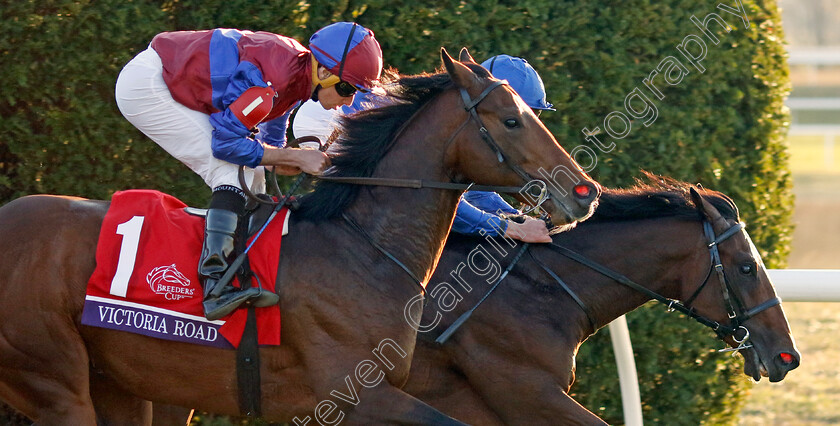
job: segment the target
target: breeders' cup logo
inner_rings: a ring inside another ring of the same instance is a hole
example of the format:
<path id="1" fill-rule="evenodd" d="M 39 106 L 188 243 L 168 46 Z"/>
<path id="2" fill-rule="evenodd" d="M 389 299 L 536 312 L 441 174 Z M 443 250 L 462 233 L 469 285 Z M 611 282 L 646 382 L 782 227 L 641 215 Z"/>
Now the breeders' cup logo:
<path id="1" fill-rule="evenodd" d="M 194 297 L 194 288 L 190 288 L 190 280 L 176 269 L 175 263 L 173 265 L 156 267 L 149 272 L 146 277 L 147 282 L 154 293 L 163 295 L 168 300 L 179 300 Z"/>

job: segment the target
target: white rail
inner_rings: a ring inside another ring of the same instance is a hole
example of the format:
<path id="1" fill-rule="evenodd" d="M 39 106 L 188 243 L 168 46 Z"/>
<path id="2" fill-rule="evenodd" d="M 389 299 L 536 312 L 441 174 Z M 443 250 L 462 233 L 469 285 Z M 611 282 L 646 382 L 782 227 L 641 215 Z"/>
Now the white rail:
<path id="1" fill-rule="evenodd" d="M 784 300 L 790 302 L 840 302 L 840 270 L 832 269 L 812 270 L 794 269 L 768 270 L 769 277 L 773 282 L 778 295 Z M 637 375 L 630 337 L 625 317 L 621 316 L 609 324 L 609 328 L 617 364 L 625 425 L 630 426 L 641 426 L 643 422 L 642 410 Z"/>
<path id="2" fill-rule="evenodd" d="M 831 66 L 840 65 L 840 49 L 833 47 L 814 47 L 810 48 L 796 48 L 789 51 L 788 63 L 791 65 L 806 65 Z"/>
<path id="3" fill-rule="evenodd" d="M 840 110 L 840 98 L 832 97 L 790 97 L 785 103 L 791 110 Z"/>

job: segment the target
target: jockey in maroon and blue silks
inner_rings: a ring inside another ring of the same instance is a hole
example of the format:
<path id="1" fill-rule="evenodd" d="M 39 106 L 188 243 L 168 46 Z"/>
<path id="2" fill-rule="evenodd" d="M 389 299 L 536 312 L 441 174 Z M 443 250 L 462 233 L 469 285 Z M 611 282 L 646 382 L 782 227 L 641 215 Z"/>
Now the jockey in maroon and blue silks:
<path id="1" fill-rule="evenodd" d="M 170 154 L 199 174 L 213 191 L 207 215 L 204 244 L 199 265 L 199 274 L 204 283 L 205 298 L 204 307 L 207 318 L 216 319 L 226 315 L 248 299 L 256 306 L 266 306 L 277 302 L 277 295 L 254 288 L 241 291 L 231 287 L 218 298 L 210 294 L 227 268 L 233 249 L 233 237 L 240 215 L 244 212 L 245 197 L 238 178 L 239 166 L 245 166 L 246 183 L 256 192 L 264 189 L 264 166 L 274 166 L 274 171 L 282 174 L 319 173 L 329 165 L 328 156 L 317 150 L 285 148 L 285 134 L 291 112 L 301 101 L 317 100 L 325 110 L 351 104 L 356 91 L 367 91 L 378 84 L 383 62 L 381 49 L 372 31 L 354 23 L 338 22 L 321 29 L 310 38 L 308 49 L 292 38 L 270 33 L 223 29 L 161 33 L 154 37 L 149 47 L 126 65 L 117 80 L 116 98 L 119 109 L 128 120 Z"/>

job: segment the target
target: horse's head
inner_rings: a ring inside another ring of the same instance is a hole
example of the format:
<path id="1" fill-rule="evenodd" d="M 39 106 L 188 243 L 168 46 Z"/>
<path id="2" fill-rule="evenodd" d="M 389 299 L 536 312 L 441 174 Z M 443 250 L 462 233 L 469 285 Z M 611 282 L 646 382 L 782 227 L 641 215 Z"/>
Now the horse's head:
<path id="1" fill-rule="evenodd" d="M 706 243 L 713 264 L 700 288 L 687 288 L 686 292 L 691 292 L 686 303 L 694 306 L 700 314 L 718 322 L 731 330 L 717 331 L 727 343 L 741 352 L 745 360 L 744 373 L 758 381 L 761 376 L 769 377 L 770 382 L 778 382 L 799 365 L 800 355 L 796 349 L 786 318 L 761 258 L 742 224 L 736 219 L 727 219 L 693 187 L 691 191 L 692 200 L 701 212 L 706 222 Z"/>
<path id="2" fill-rule="evenodd" d="M 473 60 L 465 48 L 461 52 L 460 61 L 453 60 L 443 48 L 441 54 L 444 66 L 460 94 L 462 101 L 464 122 L 456 132 L 460 137 L 454 138 L 446 153 L 447 166 L 459 175 L 454 177 L 459 180 L 480 182 L 495 185 L 515 186 L 524 188 L 515 196 L 522 201 L 535 206 L 545 200 L 542 206 L 551 214 L 553 225 L 565 225 L 586 219 L 595 208 L 600 192 L 600 186 L 590 178 L 558 143 L 538 118 L 510 86 L 497 79 Z"/>

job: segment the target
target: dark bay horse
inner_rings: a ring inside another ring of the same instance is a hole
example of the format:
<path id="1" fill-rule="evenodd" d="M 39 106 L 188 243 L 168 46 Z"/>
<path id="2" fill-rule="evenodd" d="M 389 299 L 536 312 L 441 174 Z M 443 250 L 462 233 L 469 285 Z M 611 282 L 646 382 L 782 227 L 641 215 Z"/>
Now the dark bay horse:
<path id="1" fill-rule="evenodd" d="M 574 378 L 575 356 L 580 344 L 599 328 L 652 299 L 647 296 L 561 254 L 554 244 L 570 248 L 667 298 L 685 301 L 695 312 L 726 326 L 731 324 L 721 281 L 710 263 L 709 238 L 704 234 L 703 221 L 710 223 L 718 244 L 722 268 L 735 311 L 753 316 L 742 321 L 753 347 L 739 350 L 745 360 L 744 373 L 758 381 L 762 375 L 776 383 L 800 362 L 786 319 L 761 259 L 745 231 L 741 231 L 737 208 L 726 195 L 707 190 L 696 191 L 686 184 L 667 179 L 625 190 L 605 190 L 594 216 L 574 229 L 553 237 L 553 244 L 531 244 L 507 276 L 466 322 L 442 345 L 435 342 L 441 332 L 489 291 L 488 279 L 498 277 L 521 249 L 521 244 L 451 235 L 428 288 L 432 300 L 426 304 L 419 328 L 431 330 L 419 333 L 408 383 L 403 390 L 463 422 L 482 425 L 505 424 L 604 424 L 600 419 L 567 395 Z M 588 313 L 536 261 L 558 275 L 587 308 Z M 736 345 L 731 336 L 724 336 L 728 344 Z M 493 247 L 500 247 L 507 253 L 504 257 Z M 736 336 L 743 339 L 743 329 Z"/>
<path id="2" fill-rule="evenodd" d="M 262 415 L 272 421 L 362 424 L 460 424 L 400 389 L 407 381 L 417 333 L 404 318 L 404 304 L 420 293 L 438 261 L 461 191 L 357 186 L 325 182 L 304 200 L 283 242 L 278 281 L 283 317 L 283 345 L 261 348 Z M 86 283 L 95 268 L 94 252 L 108 202 L 53 196 L 29 196 L 0 207 L 0 241 L 4 242 L 0 273 L 0 398 L 40 424 L 146 424 L 151 414 L 150 401 L 186 406 L 221 414 L 239 415 L 234 351 L 154 339 L 140 335 L 80 325 Z M 356 115 L 336 144 L 332 175 L 520 186 L 528 184 L 532 175 L 550 178 L 544 207 L 558 226 L 588 218 L 600 190 L 559 145 L 513 90 L 492 76 L 464 53 L 458 62 L 442 51 L 445 73 L 401 78 L 390 90 L 398 103 Z M 404 270 L 380 252 L 380 248 L 404 263 Z M 409 319 L 420 321 L 419 310 Z"/>
<path id="3" fill-rule="evenodd" d="M 531 244 L 496 289 L 444 344 L 434 342 L 448 326 L 486 294 L 523 248 L 521 242 L 490 238 L 477 238 L 451 234 L 428 287 L 430 300 L 426 303 L 408 381 L 403 390 L 445 413 L 470 424 L 604 424 L 599 418 L 569 397 L 578 346 L 599 328 L 646 302 L 651 298 L 561 254 L 555 245 L 567 247 L 626 276 L 665 297 L 686 302 L 700 314 L 728 326 L 730 322 L 718 274 L 712 270 L 709 242 L 701 224 L 710 222 L 713 235 L 723 238 L 718 244 L 723 274 L 731 287 L 730 297 L 746 311 L 762 305 L 767 306 L 742 323 L 749 332 L 752 348 L 739 350 L 745 359 L 745 373 L 757 380 L 764 375 L 777 382 L 800 363 L 782 308 L 771 302 L 777 297 L 762 262 L 745 231 L 740 231 L 738 209 L 726 195 L 708 189 L 693 193 L 689 184 L 653 177 L 631 189 L 605 191 L 593 216 L 573 229 L 553 237 L 553 244 Z M 184 423 L 189 410 L 155 405 L 155 421 L 160 425 Z M 588 314 L 537 262 L 557 274 L 589 310 Z"/>

